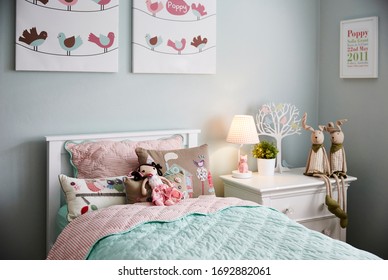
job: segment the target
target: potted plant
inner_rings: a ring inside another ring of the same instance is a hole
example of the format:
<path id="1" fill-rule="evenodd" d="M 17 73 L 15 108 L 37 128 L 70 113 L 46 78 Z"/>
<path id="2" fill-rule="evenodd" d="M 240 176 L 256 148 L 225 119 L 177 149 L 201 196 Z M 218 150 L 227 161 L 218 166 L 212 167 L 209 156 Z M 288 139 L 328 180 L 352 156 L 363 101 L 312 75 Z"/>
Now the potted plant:
<path id="1" fill-rule="evenodd" d="M 276 157 L 279 151 L 274 143 L 267 141 L 263 140 L 253 146 L 252 152 L 252 156 L 257 159 L 258 171 L 259 175 L 269 176 L 274 174 L 275 165 L 276 161 Z"/>

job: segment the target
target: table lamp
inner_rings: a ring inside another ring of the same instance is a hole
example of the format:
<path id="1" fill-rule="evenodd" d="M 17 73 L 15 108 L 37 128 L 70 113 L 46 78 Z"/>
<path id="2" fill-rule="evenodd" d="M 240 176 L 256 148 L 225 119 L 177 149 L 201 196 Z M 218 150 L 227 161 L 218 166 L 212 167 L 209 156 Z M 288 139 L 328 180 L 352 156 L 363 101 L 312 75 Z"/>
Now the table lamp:
<path id="1" fill-rule="evenodd" d="M 249 168 L 239 168 L 240 164 L 241 151 L 241 147 L 245 144 L 254 144 L 259 143 L 258 135 L 253 117 L 254 116 L 248 115 L 235 115 L 232 121 L 227 137 L 226 141 L 230 143 L 240 144 L 238 155 L 238 159 L 237 170 L 232 170 L 232 176 L 236 178 L 249 178 L 252 176 L 252 172 L 247 169 Z"/>

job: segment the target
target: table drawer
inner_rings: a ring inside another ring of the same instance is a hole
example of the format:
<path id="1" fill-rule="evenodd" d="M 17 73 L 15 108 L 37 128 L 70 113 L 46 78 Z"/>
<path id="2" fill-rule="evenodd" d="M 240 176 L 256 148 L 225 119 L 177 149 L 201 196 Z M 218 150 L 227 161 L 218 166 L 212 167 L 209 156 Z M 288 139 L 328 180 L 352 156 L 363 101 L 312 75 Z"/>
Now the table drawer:
<path id="1" fill-rule="evenodd" d="M 282 212 L 292 219 L 297 220 L 295 221 L 310 219 L 318 217 L 322 217 L 332 215 L 328 210 L 325 204 L 325 199 L 326 193 L 324 192 L 308 193 L 307 195 L 306 193 L 287 195 L 280 196 L 270 197 L 268 201 L 268 205 Z"/>
<path id="2" fill-rule="evenodd" d="M 336 217 L 331 217 L 327 218 L 324 218 L 320 219 L 301 222 L 300 223 L 308 228 L 322 233 L 334 239 L 345 241 L 346 241 L 346 231 L 342 229 L 341 228 L 339 224 L 339 219 Z"/>

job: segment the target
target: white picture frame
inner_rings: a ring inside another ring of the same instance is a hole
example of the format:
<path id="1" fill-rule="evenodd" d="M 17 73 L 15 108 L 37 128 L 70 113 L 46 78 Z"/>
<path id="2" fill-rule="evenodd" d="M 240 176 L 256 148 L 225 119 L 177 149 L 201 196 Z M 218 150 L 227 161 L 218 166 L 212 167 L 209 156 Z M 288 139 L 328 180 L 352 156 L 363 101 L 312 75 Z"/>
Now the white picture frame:
<path id="1" fill-rule="evenodd" d="M 340 21 L 340 78 L 378 78 L 378 17 L 368 17 L 362 18 L 347 20 Z"/>

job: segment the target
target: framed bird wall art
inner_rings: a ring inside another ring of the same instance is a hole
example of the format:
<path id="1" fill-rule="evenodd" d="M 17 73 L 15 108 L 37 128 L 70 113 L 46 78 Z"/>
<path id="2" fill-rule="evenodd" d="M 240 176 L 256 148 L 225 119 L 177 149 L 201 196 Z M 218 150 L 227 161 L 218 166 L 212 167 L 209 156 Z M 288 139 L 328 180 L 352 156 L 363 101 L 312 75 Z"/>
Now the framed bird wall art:
<path id="1" fill-rule="evenodd" d="M 133 18 L 132 59 L 132 71 L 135 73 L 176 73 L 199 74 L 216 74 L 216 0 L 202 0 L 198 1 L 182 0 L 133 0 L 132 5 Z"/>
<path id="2" fill-rule="evenodd" d="M 25 71 L 64 71 L 87 72 L 117 72 L 118 70 L 119 0 L 92 0 L 88 1 L 68 0 L 17 0 L 16 13 L 16 70 Z"/>

